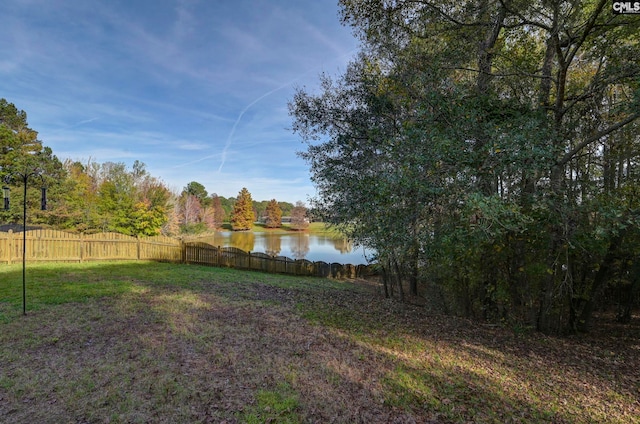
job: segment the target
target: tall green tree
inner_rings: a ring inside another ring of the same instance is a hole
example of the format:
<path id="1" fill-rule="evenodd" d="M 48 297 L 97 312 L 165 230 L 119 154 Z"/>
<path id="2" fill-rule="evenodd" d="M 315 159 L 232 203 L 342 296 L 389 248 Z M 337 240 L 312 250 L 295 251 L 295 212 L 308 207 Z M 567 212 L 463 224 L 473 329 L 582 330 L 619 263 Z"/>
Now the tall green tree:
<path id="1" fill-rule="evenodd" d="M 67 177 L 61 181 L 59 194 L 50 193 L 52 208 L 50 213 L 51 219 L 51 224 L 58 228 L 71 231 L 85 232 L 93 230 L 95 231 L 100 221 L 97 202 L 98 196 L 98 182 L 95 177 L 95 173 L 90 171 L 100 165 L 90 161 L 85 164 L 78 161 L 66 160 L 63 164 Z"/>
<path id="2" fill-rule="evenodd" d="M 587 328 L 594 305 L 622 271 L 614 266 L 623 254 L 634 249 L 638 213 L 632 197 L 639 149 L 636 127 L 639 118 L 640 24 L 637 16 L 613 15 L 607 1 L 535 2 L 475 0 L 460 2 L 345 0 L 341 2 L 343 20 L 359 33 L 366 47 L 338 81 L 323 77 L 320 95 L 298 90 L 290 105 L 295 130 L 310 142 L 303 156 L 309 163 L 320 195 L 315 205 L 328 221 L 338 225 L 358 243 L 374 247 L 391 283 L 408 280 L 413 292 L 421 280 L 424 288 L 438 291 L 450 310 L 486 319 L 510 319 L 548 331 Z"/>
<path id="3" fill-rule="evenodd" d="M 49 189 L 51 201 L 49 207 L 55 204 L 55 197 L 58 192 L 59 181 L 65 178 L 65 173 L 61 163 L 49 147 L 44 146 L 38 138 L 38 132 L 29 127 L 26 112 L 18 109 L 15 105 L 2 98 L 0 102 L 0 181 L 11 189 L 10 211 L 0 211 L 0 218 L 7 222 L 17 223 L 22 220 L 23 213 L 24 188 L 22 175 L 28 175 L 36 172 L 42 177 L 30 177 L 27 182 L 27 215 L 31 222 L 38 223 L 48 223 L 50 212 L 40 211 L 41 201 L 41 194 L 40 189 L 43 185 Z"/>
<path id="4" fill-rule="evenodd" d="M 0 157 L 0 166 L 5 167 L 9 167 L 25 159 L 29 153 L 30 154 L 41 152 L 43 149 L 42 143 L 38 138 L 38 133 L 29 127 L 27 120 L 27 114 L 24 110 L 19 110 L 13 103 L 9 103 L 6 99 L 0 98 L 0 151 L 2 155 Z"/>
<path id="5" fill-rule="evenodd" d="M 128 172 L 124 163 L 105 162 L 101 167 L 101 180 L 98 190 L 98 205 L 101 216 L 102 231 L 111 231 L 131 235 L 133 235 L 133 214 L 136 202 L 134 180 L 132 174 Z"/>
<path id="6" fill-rule="evenodd" d="M 135 235 L 150 236 L 161 234 L 162 229 L 169 220 L 169 213 L 171 206 L 171 194 L 169 190 L 163 182 L 149 174 L 146 170 L 146 164 L 135 160 L 133 167 L 133 171 L 136 193 L 136 202 L 134 206 L 133 219 L 133 227 Z"/>
<path id="7" fill-rule="evenodd" d="M 63 165 L 49 147 L 43 146 L 36 131 L 29 127 L 26 113 L 4 99 L 0 99 L 0 178 L 10 177 L 11 195 L 11 208 L 9 212 L 0 211 L 0 217 L 9 222 L 18 222 L 22 216 L 23 181 L 19 174 L 30 174 L 36 172 L 42 176 L 28 179 L 27 206 L 29 210 L 28 216 L 33 223 L 46 224 L 67 230 L 87 232 L 104 231 L 116 231 L 133 235 L 155 235 L 167 220 L 170 195 L 164 184 L 147 173 L 144 162 L 135 161 L 130 171 L 125 164 L 108 162 L 101 165 L 88 160 L 87 164 L 68 160 Z M 47 211 L 40 211 L 41 185 L 48 188 Z"/>
<path id="8" fill-rule="evenodd" d="M 67 161 L 64 166 L 68 176 L 62 181 L 60 193 L 53 199 L 54 204 L 50 213 L 52 224 L 59 228 L 82 232 L 112 231 L 130 235 L 147 236 L 159 234 L 168 219 L 170 204 L 170 193 L 164 184 L 146 171 L 144 163 L 136 161 L 130 171 L 124 163 L 107 162 L 102 164 L 89 161 L 85 164 L 78 162 Z"/>
<path id="9" fill-rule="evenodd" d="M 202 206 L 206 208 L 210 205 L 212 199 L 208 197 L 207 191 L 202 184 L 195 181 L 191 181 L 184 189 L 182 194 L 194 195 L 199 201 Z"/>
<path id="10" fill-rule="evenodd" d="M 236 200 L 231 218 L 232 230 L 237 231 L 250 230 L 255 220 L 251 195 L 246 188 L 242 188 L 238 195 L 237 200 Z"/>

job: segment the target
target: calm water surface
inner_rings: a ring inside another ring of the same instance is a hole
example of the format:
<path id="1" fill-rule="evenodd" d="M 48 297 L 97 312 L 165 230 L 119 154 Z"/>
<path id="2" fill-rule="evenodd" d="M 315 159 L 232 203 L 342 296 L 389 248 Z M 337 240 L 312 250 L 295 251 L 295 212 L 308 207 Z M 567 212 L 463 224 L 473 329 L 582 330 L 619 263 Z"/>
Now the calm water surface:
<path id="1" fill-rule="evenodd" d="M 281 234 L 222 231 L 206 237 L 198 238 L 197 241 L 204 242 L 215 246 L 240 248 L 245 251 L 265 253 L 274 256 L 284 256 L 294 259 L 306 259 L 312 261 L 323 261 L 329 263 L 335 262 L 345 264 L 368 264 L 365 256 L 371 258 L 373 251 L 364 251 L 361 247 L 356 248 L 345 239 L 319 235 L 301 233 Z"/>

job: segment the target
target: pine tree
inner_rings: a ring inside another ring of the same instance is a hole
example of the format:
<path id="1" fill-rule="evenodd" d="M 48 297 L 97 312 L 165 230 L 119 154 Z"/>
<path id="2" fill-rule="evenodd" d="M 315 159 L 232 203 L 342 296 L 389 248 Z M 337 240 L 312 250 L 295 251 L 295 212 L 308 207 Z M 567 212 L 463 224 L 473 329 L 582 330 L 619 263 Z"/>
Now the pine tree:
<path id="1" fill-rule="evenodd" d="M 274 198 L 268 204 L 266 208 L 266 228 L 279 228 L 282 224 L 282 211 L 278 203 Z"/>
<path id="2" fill-rule="evenodd" d="M 251 195 L 246 188 L 242 188 L 238 195 L 231 218 L 232 229 L 236 231 L 251 230 L 254 220 L 253 203 Z"/>

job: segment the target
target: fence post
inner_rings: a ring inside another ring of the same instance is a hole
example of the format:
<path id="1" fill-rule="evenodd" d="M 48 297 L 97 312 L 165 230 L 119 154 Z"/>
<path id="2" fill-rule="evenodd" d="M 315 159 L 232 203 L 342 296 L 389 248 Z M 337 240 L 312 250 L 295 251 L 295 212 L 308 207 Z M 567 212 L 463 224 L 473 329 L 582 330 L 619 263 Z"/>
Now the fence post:
<path id="1" fill-rule="evenodd" d="M 136 235 L 137 244 L 136 242 L 137 248 L 137 260 L 139 261 L 141 258 L 141 243 L 139 235 Z"/>
<path id="2" fill-rule="evenodd" d="M 9 228 L 8 235 L 8 264 L 11 265 L 12 263 L 12 252 L 14 247 L 13 244 L 13 230 Z"/>
<path id="3" fill-rule="evenodd" d="M 84 259 L 84 248 L 85 244 L 84 241 L 85 237 L 85 233 L 83 232 L 80 233 L 79 248 L 79 262 L 82 263 Z"/>

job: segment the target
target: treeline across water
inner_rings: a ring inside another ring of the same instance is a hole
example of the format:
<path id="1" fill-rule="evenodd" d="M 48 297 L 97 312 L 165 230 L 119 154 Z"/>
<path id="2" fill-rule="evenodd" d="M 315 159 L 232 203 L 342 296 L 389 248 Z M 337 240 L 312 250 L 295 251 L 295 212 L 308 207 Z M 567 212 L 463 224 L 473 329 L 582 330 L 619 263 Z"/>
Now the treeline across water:
<path id="1" fill-rule="evenodd" d="M 0 180 L 3 184 L 2 201 L 0 205 L 0 224 L 16 224 L 22 222 L 25 203 L 30 225 L 44 225 L 52 228 L 81 233 L 91 233 L 107 231 L 136 236 L 193 234 L 220 228 L 227 222 L 234 229 L 246 230 L 255 222 L 266 216 L 270 203 L 274 203 L 277 214 L 270 216 L 306 219 L 307 210 L 302 203 L 296 205 L 275 200 L 254 201 L 246 188 L 240 189 L 237 197 L 225 197 L 208 193 L 203 185 L 195 181 L 190 182 L 179 192 L 172 190 L 157 176 L 151 175 L 143 162 L 135 160 L 131 167 L 121 162 L 99 163 L 91 159 L 83 161 L 67 159 L 61 160 L 38 137 L 38 132 L 28 126 L 27 113 L 5 99 L 0 99 Z M 46 210 L 42 209 L 41 187 L 47 189 Z M 26 199 L 24 199 L 24 175 L 28 176 Z M 271 225 L 277 227 L 282 224 L 277 218 Z"/>
<path id="2" fill-rule="evenodd" d="M 271 203 L 278 209 L 277 222 L 269 224 L 275 228 L 282 226 L 281 218 L 285 217 L 291 226 L 307 218 L 307 208 L 301 203 L 295 205 L 287 202 L 252 200 L 246 188 L 240 191 L 237 197 L 225 197 L 210 193 L 199 183 L 192 181 L 179 192 L 170 190 L 164 182 L 148 172 L 144 163 L 136 160 L 130 168 L 124 163 L 60 160 L 36 138 L 36 133 L 27 127 L 26 114 L 0 98 L 0 129 L 6 129 L 12 114 L 23 118 L 15 128 L 0 134 L 0 165 L 0 178 L 3 182 L 2 203 L 0 207 L 0 225 L 22 224 L 24 197 L 22 174 L 33 174 L 28 178 L 26 206 L 29 225 L 38 225 L 78 233 L 93 233 L 107 231 L 136 236 L 197 234 L 225 227 L 247 230 L 257 221 L 264 221 Z M 47 188 L 46 210 L 41 209 L 41 187 Z"/>

